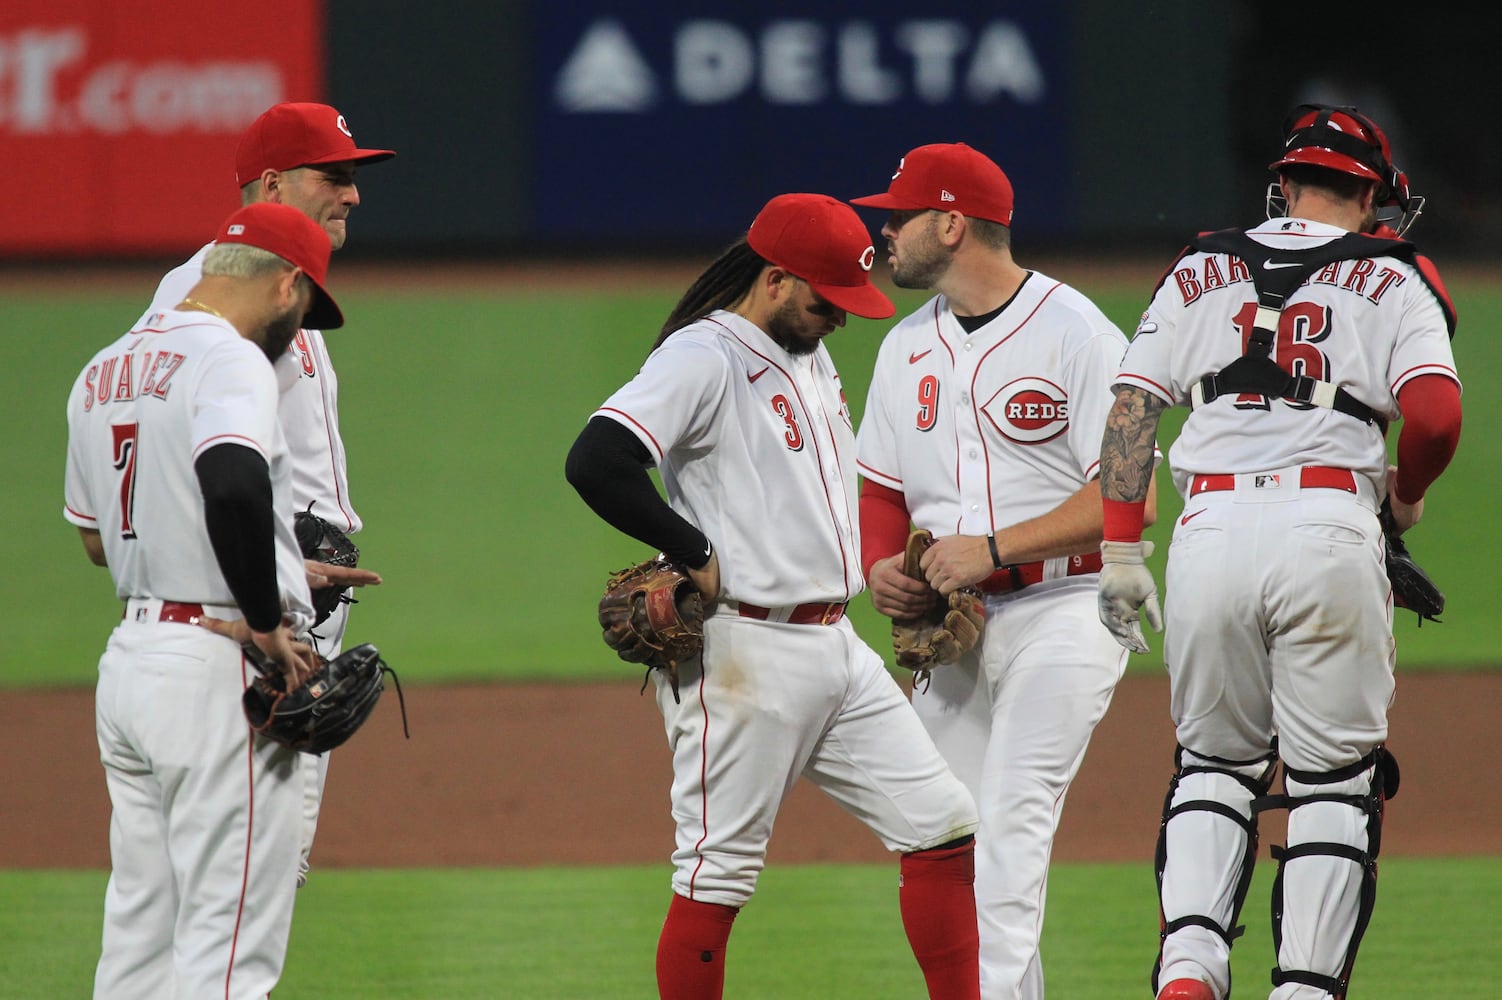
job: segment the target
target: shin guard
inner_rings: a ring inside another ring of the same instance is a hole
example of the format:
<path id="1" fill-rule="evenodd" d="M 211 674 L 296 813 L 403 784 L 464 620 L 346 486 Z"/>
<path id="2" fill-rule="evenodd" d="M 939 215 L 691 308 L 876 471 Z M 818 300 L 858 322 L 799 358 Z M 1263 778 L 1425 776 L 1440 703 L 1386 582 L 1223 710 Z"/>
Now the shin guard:
<path id="1" fill-rule="evenodd" d="M 1152 973 L 1153 991 L 1175 978 L 1210 978 L 1219 997 L 1230 992 L 1229 950 L 1243 929 L 1235 925 L 1249 889 L 1259 838 L 1252 802 L 1268 793 L 1277 761 L 1274 753 L 1246 762 L 1199 755 L 1180 746 L 1175 752 L 1175 771 L 1165 800 L 1156 853 L 1156 867 L 1160 904 L 1160 951 Z"/>
<path id="2" fill-rule="evenodd" d="M 1341 1000 L 1346 996 L 1358 948 L 1374 909 L 1377 880 L 1377 866 L 1385 801 L 1396 794 L 1399 774 L 1395 758 L 1381 745 L 1352 765 L 1329 772 L 1311 772 L 1285 768 L 1285 795 L 1268 797 L 1258 809 L 1288 808 L 1288 846 L 1271 851 L 1279 866 L 1272 893 L 1272 933 L 1279 964 L 1273 969 L 1274 999 L 1289 994 L 1300 985 L 1316 987 Z"/>

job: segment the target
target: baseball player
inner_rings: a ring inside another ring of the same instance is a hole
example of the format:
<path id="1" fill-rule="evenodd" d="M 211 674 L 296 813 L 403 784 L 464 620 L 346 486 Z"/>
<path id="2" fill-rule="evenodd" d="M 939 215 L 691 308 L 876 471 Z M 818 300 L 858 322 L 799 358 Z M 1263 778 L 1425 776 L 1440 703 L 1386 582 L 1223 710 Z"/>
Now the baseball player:
<path id="1" fill-rule="evenodd" d="M 587 503 L 607 522 L 689 567 L 707 606 L 703 657 L 680 664 L 681 704 L 661 671 L 652 672 L 673 760 L 672 811 L 677 827 L 672 899 L 657 947 L 659 996 L 673 1000 L 721 997 L 726 947 L 733 921 L 756 887 L 778 810 L 798 777 L 807 776 L 901 856 L 900 907 L 909 940 L 933 998 L 977 998 L 972 835 L 978 823 L 971 798 L 940 757 L 878 655 L 859 638 L 844 613 L 861 588 L 853 427 L 843 389 L 822 339 L 845 324 L 847 313 L 873 318 L 890 317 L 894 307 L 868 280 L 874 252 L 868 232 L 849 206 L 821 194 L 785 194 L 768 201 L 744 237 L 730 246 L 683 295 L 638 374 L 597 409 L 570 451 L 566 475 Z M 671 504 L 659 497 L 647 468 L 658 466 Z"/>
<path id="2" fill-rule="evenodd" d="M 903 157 L 886 193 L 854 199 L 854 204 L 890 211 L 884 228 L 895 284 L 939 293 L 892 329 L 881 345 L 858 438 L 864 567 L 876 609 L 897 619 L 922 614 L 934 589 L 947 595 L 959 586 L 976 586 L 985 597 L 986 624 L 980 645 L 915 688 L 911 702 L 944 756 L 974 795 L 981 816 L 976 865 L 982 995 L 990 1000 L 1043 997 L 1039 944 L 1050 854 L 1065 795 L 1127 660 L 1096 618 L 1095 590 L 1101 522 L 1096 474 L 1110 384 L 1127 339 L 1088 299 L 1067 285 L 1017 264 L 1009 250 L 1014 191 L 1004 172 L 984 154 L 963 143 L 921 145 Z M 923 561 L 924 580 L 903 573 L 903 552 L 910 524 L 929 530 L 936 539 Z"/>
<path id="3" fill-rule="evenodd" d="M 100 659 L 96 706 L 97 735 L 113 810 L 110 833 L 112 863 L 94 996 L 103 1000 L 158 1000 L 165 997 L 264 998 L 273 989 L 283 965 L 293 907 L 304 782 L 297 753 L 251 734 L 240 699 L 253 669 L 239 644 L 208 629 L 209 622 L 243 620 L 252 642 L 274 662 L 294 689 L 316 664 L 305 631 L 312 618 L 305 569 L 292 531 L 290 461 L 277 417 L 278 389 L 273 367 L 304 320 L 329 329 L 342 324 L 342 314 L 324 287 L 331 243 L 322 229 L 290 206 L 255 204 L 231 214 L 203 262 L 203 276 L 174 307 L 154 314 L 87 362 L 69 392 L 64 517 L 77 526 L 90 561 L 108 567 L 125 610 Z"/>
<path id="4" fill-rule="evenodd" d="M 359 165 L 387 160 L 396 154 L 391 150 L 358 148 L 344 116 L 328 104 L 285 103 L 272 106 L 252 123 L 238 144 L 235 167 L 243 205 L 265 202 L 287 204 L 302 211 L 325 230 L 335 251 L 345 244 L 349 212 L 361 202 L 354 178 Z M 283 392 L 279 418 L 288 442 L 292 465 L 292 500 L 297 510 L 312 510 L 353 536 L 363 525 L 350 500 L 345 451 L 340 434 L 337 407 L 338 381 L 322 333 L 317 329 L 299 330 L 287 355 L 276 362 Z M 308 779 L 302 861 L 296 882 L 305 885 L 330 754 L 303 756 Z M 162 278 L 147 314 L 172 307 L 199 278 L 204 257 L 214 244 L 209 244 Z M 314 634 L 318 651 L 327 660 L 339 655 L 347 625 L 349 603 L 342 603 Z M 354 587 L 381 583 L 372 571 L 310 564 L 309 571 Z"/>
<path id="5" fill-rule="evenodd" d="M 1164 274 L 1122 363 L 1101 454 L 1105 535 L 1099 590 L 1101 619 L 1128 649 L 1144 651 L 1141 621 L 1162 628 L 1154 581 L 1142 561 L 1141 514 L 1158 420 L 1168 405 L 1191 408 L 1169 456 L 1175 486 L 1186 500 L 1168 553 L 1165 654 L 1178 747 L 1156 854 L 1163 935 L 1152 982 L 1159 1000 L 1221 1000 L 1230 994 L 1229 952 L 1257 853 L 1257 814 L 1271 808 L 1288 808 L 1287 846 L 1272 853 L 1280 864 L 1272 898 L 1275 1000 L 1345 998 L 1360 939 L 1373 912 L 1384 801 L 1398 789 L 1398 767 L 1384 745 L 1394 684 L 1393 608 L 1377 511 L 1386 495 L 1400 529 L 1418 523 L 1426 492 L 1452 459 L 1461 426 L 1460 388 L 1450 342 L 1455 315 L 1429 264 L 1416 266 L 1412 243 L 1369 235 L 1384 204 L 1406 212 L 1390 231 L 1404 233 L 1413 203 L 1379 126 L 1355 109 L 1303 104 L 1285 122 L 1282 154 L 1275 162 L 1279 212 L 1255 229 L 1201 234 Z M 1389 467 L 1384 431 L 1400 419 L 1396 467 Z M 1268 795 L 1277 761 L 1282 760 L 1284 795 Z"/>

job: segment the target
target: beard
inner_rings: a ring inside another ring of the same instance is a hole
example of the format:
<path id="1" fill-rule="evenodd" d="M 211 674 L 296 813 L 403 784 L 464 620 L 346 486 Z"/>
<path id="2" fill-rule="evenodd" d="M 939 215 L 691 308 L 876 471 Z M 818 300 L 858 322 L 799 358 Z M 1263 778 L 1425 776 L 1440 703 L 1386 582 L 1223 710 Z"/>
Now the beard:
<path id="1" fill-rule="evenodd" d="M 926 229 L 921 240 L 915 240 L 907 253 L 894 265 L 892 276 L 895 286 L 906 289 L 932 289 L 948 270 L 952 262 L 952 256 L 935 237 L 931 227 Z"/>
<path id="2" fill-rule="evenodd" d="M 822 340 L 818 337 L 804 335 L 800 321 L 803 312 L 791 299 L 769 319 L 767 332 L 770 337 L 792 356 L 801 356 L 810 354 L 816 350 Z"/>
<path id="3" fill-rule="evenodd" d="M 304 311 L 299 307 L 295 307 L 269 320 L 262 328 L 261 348 L 268 359 L 274 364 L 279 357 L 286 352 L 299 330 Z"/>

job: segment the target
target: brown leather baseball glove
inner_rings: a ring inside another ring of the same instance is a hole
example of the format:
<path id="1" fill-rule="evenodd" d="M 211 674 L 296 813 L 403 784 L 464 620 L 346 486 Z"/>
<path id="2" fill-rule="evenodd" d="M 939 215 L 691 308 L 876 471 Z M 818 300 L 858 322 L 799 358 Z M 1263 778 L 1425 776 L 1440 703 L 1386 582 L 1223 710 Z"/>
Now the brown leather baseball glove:
<path id="1" fill-rule="evenodd" d="M 985 624 L 984 600 L 978 591 L 970 587 L 955 589 L 947 598 L 934 593 L 935 599 L 928 612 L 916 619 L 893 619 L 892 634 L 896 663 L 914 671 L 922 678 L 934 666 L 953 662 L 978 644 Z M 924 529 L 915 529 L 910 533 L 904 556 L 903 572 L 914 579 L 925 580 L 921 567 L 922 555 L 933 541 L 931 533 Z"/>
<path id="2" fill-rule="evenodd" d="M 670 681 L 675 701 L 679 701 L 678 666 L 683 660 L 700 655 L 703 647 L 703 601 L 698 588 L 683 569 L 659 556 L 613 573 L 608 580 L 598 608 L 598 619 L 605 643 L 627 662 L 646 664 L 649 676 L 652 669 L 664 669 Z"/>

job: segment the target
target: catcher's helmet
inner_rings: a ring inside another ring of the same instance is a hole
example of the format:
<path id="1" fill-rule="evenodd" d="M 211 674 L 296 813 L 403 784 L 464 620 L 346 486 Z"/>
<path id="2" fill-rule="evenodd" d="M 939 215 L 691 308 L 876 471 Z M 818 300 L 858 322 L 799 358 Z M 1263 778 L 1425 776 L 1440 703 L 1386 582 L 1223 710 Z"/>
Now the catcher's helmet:
<path id="1" fill-rule="evenodd" d="M 1390 146 L 1386 135 L 1377 124 L 1353 107 L 1302 103 L 1284 120 L 1284 154 L 1268 166 L 1275 171 L 1298 164 L 1325 168 L 1375 182 L 1375 201 L 1378 206 L 1398 209 L 1396 221 L 1382 219 L 1400 235 L 1409 228 L 1421 213 L 1424 199 L 1410 194 L 1407 176 L 1392 163 Z M 1282 207 L 1273 205 L 1270 191 L 1269 212 Z"/>

